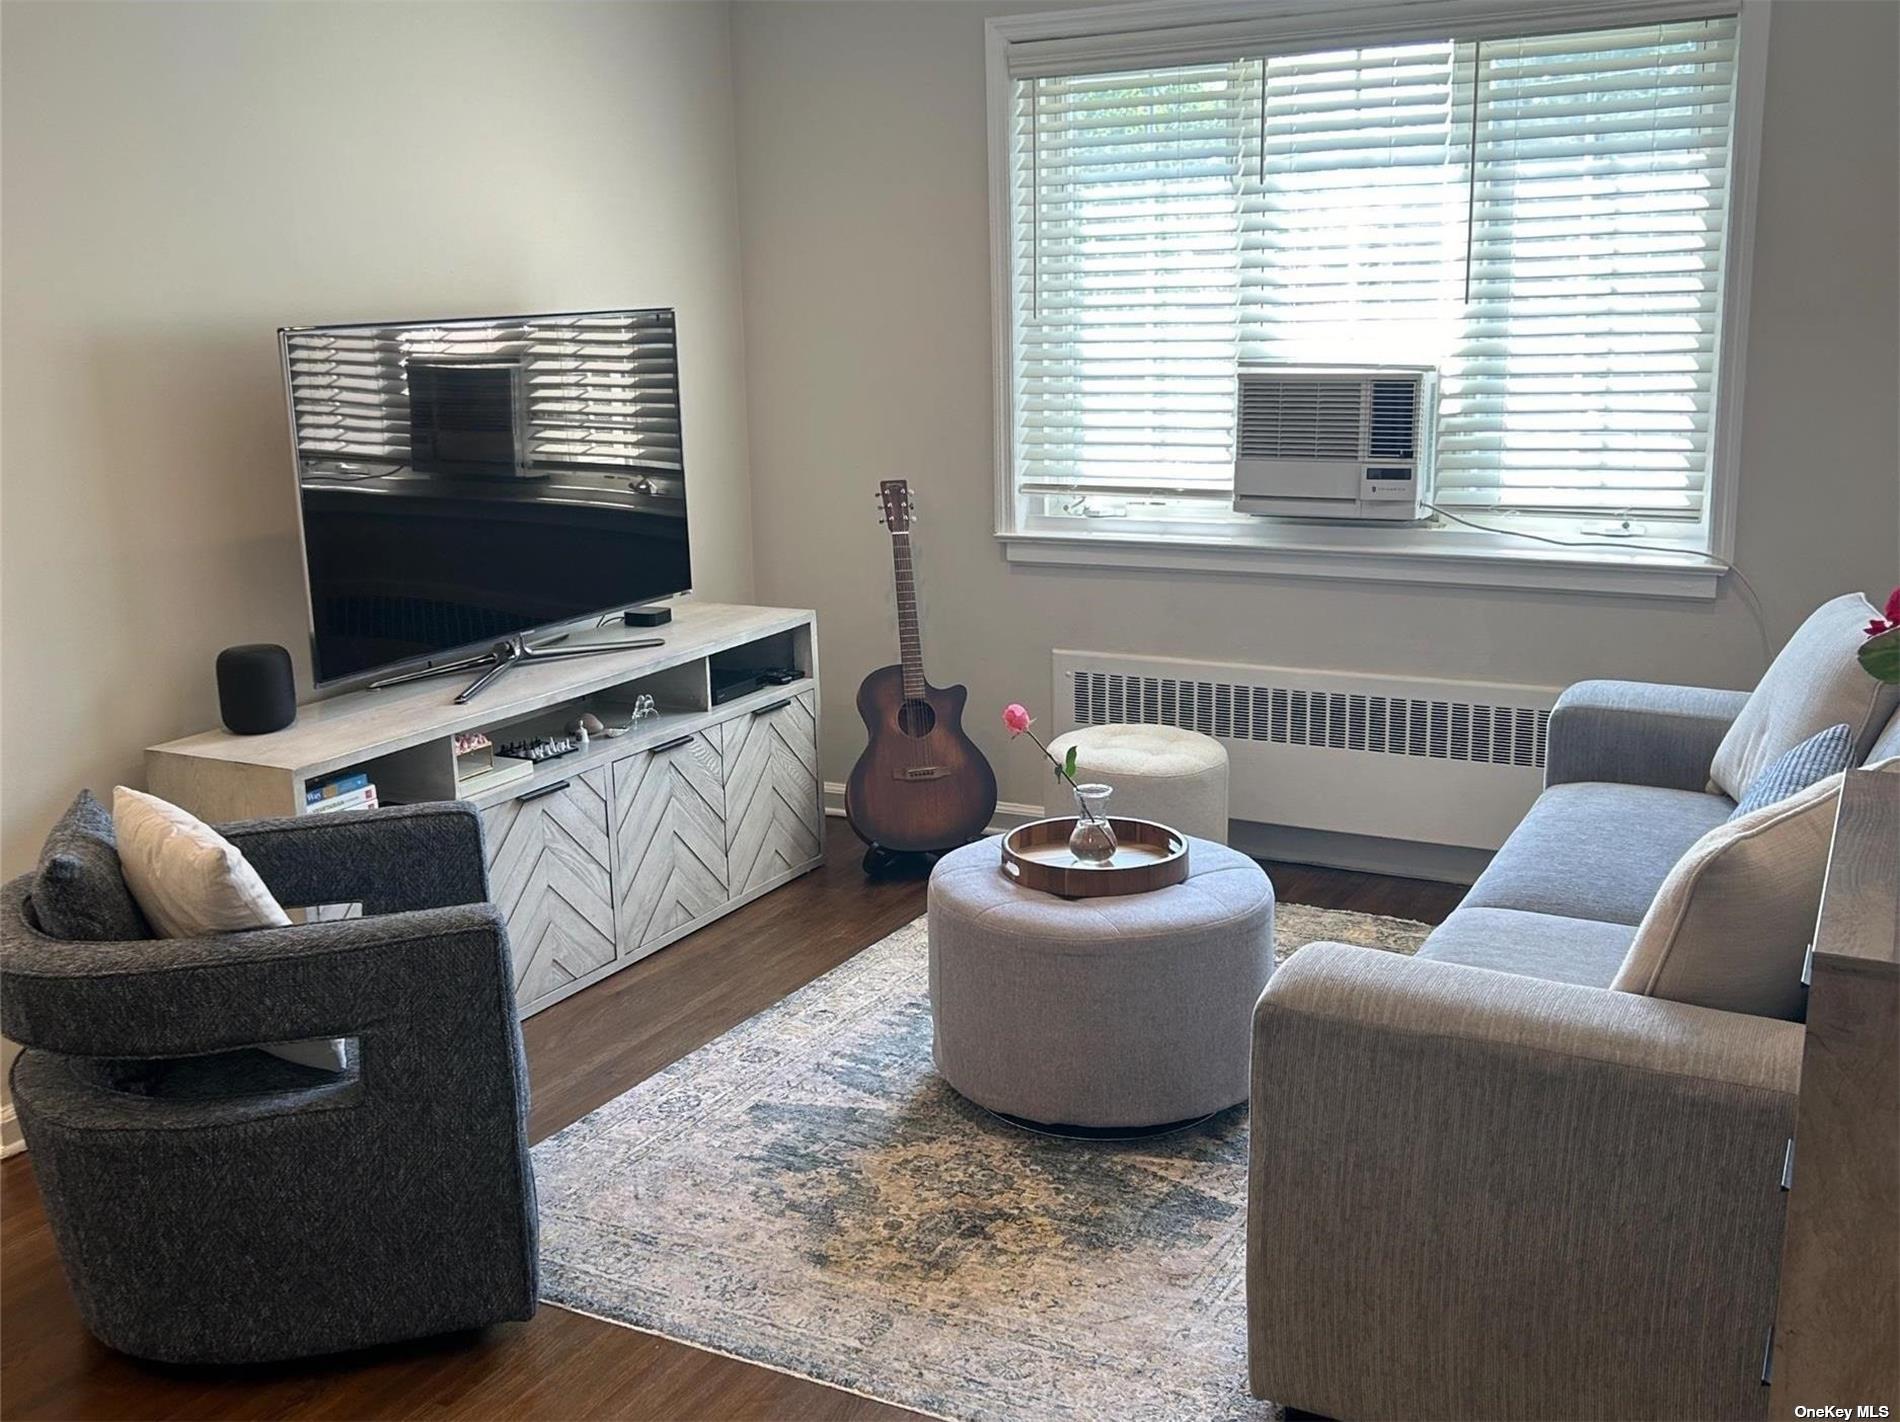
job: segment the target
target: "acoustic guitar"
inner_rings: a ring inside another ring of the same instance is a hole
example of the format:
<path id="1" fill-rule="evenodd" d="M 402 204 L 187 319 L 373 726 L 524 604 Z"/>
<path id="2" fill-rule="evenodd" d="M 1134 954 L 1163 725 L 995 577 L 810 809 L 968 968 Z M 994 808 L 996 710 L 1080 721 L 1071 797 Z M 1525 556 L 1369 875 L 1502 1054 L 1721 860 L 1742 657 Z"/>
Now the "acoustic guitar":
<path id="1" fill-rule="evenodd" d="M 968 689 L 960 685 L 942 688 L 928 684 L 923 669 L 911 542 L 914 505 L 905 480 L 883 480 L 877 498 L 881 518 L 891 538 L 898 621 L 900 662 L 869 673 L 859 688 L 856 706 L 868 732 L 868 744 L 851 773 L 846 788 L 846 814 L 852 829 L 870 846 L 865 858 L 866 872 L 878 872 L 893 853 L 937 852 L 955 848 L 983 835 L 997 805 L 997 784 L 990 764 L 961 728 Z"/>

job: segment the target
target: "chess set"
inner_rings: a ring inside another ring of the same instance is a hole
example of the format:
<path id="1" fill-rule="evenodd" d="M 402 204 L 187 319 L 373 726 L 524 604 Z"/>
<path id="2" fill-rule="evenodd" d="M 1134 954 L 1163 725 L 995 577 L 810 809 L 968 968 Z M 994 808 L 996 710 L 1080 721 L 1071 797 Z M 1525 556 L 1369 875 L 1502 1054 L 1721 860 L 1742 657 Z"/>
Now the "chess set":
<path id="1" fill-rule="evenodd" d="M 578 752 L 585 747 L 586 737 L 574 735 L 545 735 L 530 739 L 499 742 L 494 751 L 500 757 L 538 764 Z"/>
<path id="2" fill-rule="evenodd" d="M 569 722 L 561 734 L 548 734 L 494 743 L 493 754 L 499 758 L 520 761 L 536 765 L 585 750 L 596 740 L 617 738 L 637 729 L 642 723 L 660 714 L 652 695 L 643 694 L 635 699 L 626 725 L 610 726 L 590 711 Z"/>

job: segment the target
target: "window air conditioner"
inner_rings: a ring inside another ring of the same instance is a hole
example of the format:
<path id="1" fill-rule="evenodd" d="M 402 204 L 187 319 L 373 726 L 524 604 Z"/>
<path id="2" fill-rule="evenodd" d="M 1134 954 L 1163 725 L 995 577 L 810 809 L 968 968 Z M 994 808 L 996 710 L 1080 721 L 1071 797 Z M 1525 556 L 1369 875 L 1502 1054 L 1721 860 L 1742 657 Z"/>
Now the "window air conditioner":
<path id="1" fill-rule="evenodd" d="M 1241 513 L 1295 518 L 1419 522 L 1429 518 L 1438 398 L 1437 371 L 1425 366 L 1354 367 L 1242 362 L 1238 371 L 1234 508 Z"/>

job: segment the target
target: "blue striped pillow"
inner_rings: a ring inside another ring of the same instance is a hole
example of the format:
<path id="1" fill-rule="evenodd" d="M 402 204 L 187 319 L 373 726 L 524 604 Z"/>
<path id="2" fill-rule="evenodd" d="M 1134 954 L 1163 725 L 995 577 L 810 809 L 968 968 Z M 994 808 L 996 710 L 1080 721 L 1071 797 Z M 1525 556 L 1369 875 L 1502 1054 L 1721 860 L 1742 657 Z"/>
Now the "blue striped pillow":
<path id="1" fill-rule="evenodd" d="M 1768 765 L 1749 783 L 1731 816 L 1730 820 L 1789 797 L 1831 775 L 1845 771 L 1852 764 L 1853 738 L 1850 726 L 1843 723 L 1826 728 L 1792 748 Z"/>

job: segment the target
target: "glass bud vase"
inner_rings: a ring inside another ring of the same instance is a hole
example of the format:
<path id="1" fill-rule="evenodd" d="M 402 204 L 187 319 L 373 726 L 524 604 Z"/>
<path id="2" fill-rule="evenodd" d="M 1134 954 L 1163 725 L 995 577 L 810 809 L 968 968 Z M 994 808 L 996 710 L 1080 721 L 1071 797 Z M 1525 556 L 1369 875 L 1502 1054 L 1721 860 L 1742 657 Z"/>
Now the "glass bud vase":
<path id="1" fill-rule="evenodd" d="M 1117 847 L 1116 837 L 1107 817 L 1106 804 L 1112 792 L 1111 787 L 1100 784 L 1083 784 L 1075 787 L 1077 803 L 1077 822 L 1069 841 L 1070 852 L 1080 862 L 1091 865 L 1105 864 L 1112 859 Z"/>

